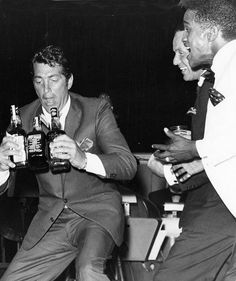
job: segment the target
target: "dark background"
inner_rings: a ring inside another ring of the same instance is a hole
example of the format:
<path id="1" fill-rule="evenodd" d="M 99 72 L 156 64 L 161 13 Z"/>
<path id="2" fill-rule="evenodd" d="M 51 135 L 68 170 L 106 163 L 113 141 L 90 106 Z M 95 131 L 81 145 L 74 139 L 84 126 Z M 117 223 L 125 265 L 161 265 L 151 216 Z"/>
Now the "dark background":
<path id="1" fill-rule="evenodd" d="M 115 0 L 79 0 L 75 1 L 25 0 L 1 0 L 0 5 L 0 31 L 1 37 L 0 48 L 0 128 L 3 133 L 9 121 L 10 104 L 24 105 L 36 98 L 32 85 L 30 73 L 30 60 L 34 52 L 40 47 L 50 44 L 57 44 L 63 47 L 72 64 L 74 79 L 73 91 L 86 96 L 98 96 L 103 92 L 109 95 L 113 104 L 118 123 L 133 152 L 152 152 L 151 144 L 164 141 L 163 127 L 179 124 L 186 124 L 190 118 L 186 113 L 189 107 L 193 105 L 195 94 L 195 82 L 184 82 L 179 69 L 172 64 L 173 57 L 172 40 L 177 23 L 181 21 L 184 10 L 177 6 L 178 1 L 170 0 L 142 0 Z"/>

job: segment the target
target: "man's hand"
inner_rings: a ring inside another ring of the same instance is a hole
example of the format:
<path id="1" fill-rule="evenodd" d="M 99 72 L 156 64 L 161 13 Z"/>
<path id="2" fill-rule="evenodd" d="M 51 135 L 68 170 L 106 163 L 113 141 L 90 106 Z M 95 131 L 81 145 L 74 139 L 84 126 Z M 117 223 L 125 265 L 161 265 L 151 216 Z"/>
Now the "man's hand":
<path id="1" fill-rule="evenodd" d="M 166 127 L 164 130 L 165 133 L 170 139 L 168 144 L 153 144 L 152 147 L 156 149 L 157 149 L 154 153 L 155 157 L 162 162 L 170 163 L 185 162 L 193 159 L 199 156 L 196 148 L 195 141 L 192 141 L 180 136 L 175 134 L 168 129 Z"/>
<path id="2" fill-rule="evenodd" d="M 179 182 L 184 182 L 189 179 L 192 175 L 196 174 L 204 170 L 204 168 L 201 160 L 193 160 L 195 161 L 178 164 L 172 166 L 172 170 L 176 176 Z"/>
<path id="3" fill-rule="evenodd" d="M 81 150 L 77 143 L 72 139 L 66 135 L 61 135 L 57 137 L 56 137 L 52 143 L 50 143 L 50 149 L 53 156 L 54 157 L 61 159 L 68 159 L 70 162 L 72 166 L 79 169 L 84 168 L 86 164 L 86 157 L 85 152 Z"/>
<path id="4" fill-rule="evenodd" d="M 8 168 L 14 168 L 15 166 L 15 165 L 9 158 L 9 156 L 19 156 L 20 154 L 19 145 L 14 141 L 14 137 L 10 136 L 5 136 L 2 141 L 1 145 L 0 146 L 0 171 L 6 171 L 10 169 Z"/>

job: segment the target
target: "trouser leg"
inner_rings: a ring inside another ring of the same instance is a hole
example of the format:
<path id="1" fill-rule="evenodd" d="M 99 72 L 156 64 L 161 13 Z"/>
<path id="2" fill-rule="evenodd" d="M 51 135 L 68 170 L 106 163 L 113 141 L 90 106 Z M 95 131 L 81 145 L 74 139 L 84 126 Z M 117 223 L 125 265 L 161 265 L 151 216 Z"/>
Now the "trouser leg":
<path id="1" fill-rule="evenodd" d="M 88 220 L 69 210 L 64 210 L 62 213 L 42 239 L 32 248 L 29 250 L 20 249 L 4 274 L 1 281 L 51 281 L 56 279 L 71 262 L 76 257 L 76 272 L 77 280 L 82 281 L 105 281 L 109 280 L 104 272 L 107 259 L 110 258 L 115 244 L 109 233 L 99 225 L 94 222 Z"/>
<path id="2" fill-rule="evenodd" d="M 104 274 L 107 261 L 110 258 L 115 245 L 114 241 L 108 232 L 103 228 L 99 225 L 93 222 L 89 221 L 84 222 L 85 225 L 81 233 L 77 236 L 78 248 L 79 249 L 75 264 L 76 266 L 76 274 L 77 280 L 82 281 L 108 281 L 109 279 L 105 273 Z"/>
<path id="3" fill-rule="evenodd" d="M 220 281 L 227 270 L 228 262 L 231 256 L 234 240 L 233 236 L 208 232 L 184 231 L 176 240 L 166 260 L 155 275 L 154 281 L 213 281 Z"/>
<path id="4" fill-rule="evenodd" d="M 236 281 L 236 235 L 235 237 L 235 241 L 233 250 L 230 262 L 228 268 L 227 273 L 225 275 L 224 279 L 221 280 L 226 281 Z"/>
<path id="5" fill-rule="evenodd" d="M 67 220 L 61 216 L 60 216 L 41 240 L 32 248 L 28 250 L 20 249 L 15 256 L 0 281 L 48 281 L 55 280 L 60 274 L 71 262 L 75 257 L 77 253 L 77 249 L 68 243 L 68 236 L 66 224 Z M 82 219 L 78 216 L 77 220 L 82 222 Z"/>

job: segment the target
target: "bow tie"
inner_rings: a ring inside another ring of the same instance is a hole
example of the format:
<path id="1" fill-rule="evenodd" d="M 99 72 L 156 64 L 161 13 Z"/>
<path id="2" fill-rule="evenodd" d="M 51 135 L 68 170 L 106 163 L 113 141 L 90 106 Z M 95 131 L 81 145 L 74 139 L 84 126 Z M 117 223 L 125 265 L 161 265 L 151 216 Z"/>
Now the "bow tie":
<path id="1" fill-rule="evenodd" d="M 201 76 L 202 76 L 206 79 L 204 80 L 207 81 L 213 84 L 214 84 L 215 78 L 215 74 L 211 69 L 207 69 Z"/>

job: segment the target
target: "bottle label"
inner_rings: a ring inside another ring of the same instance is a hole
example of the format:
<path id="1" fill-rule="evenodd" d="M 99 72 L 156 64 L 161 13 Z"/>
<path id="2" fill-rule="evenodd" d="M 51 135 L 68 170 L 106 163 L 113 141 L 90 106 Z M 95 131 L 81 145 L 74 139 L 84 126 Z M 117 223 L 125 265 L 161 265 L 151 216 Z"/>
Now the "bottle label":
<path id="1" fill-rule="evenodd" d="M 13 156 L 13 160 L 16 164 L 18 162 L 22 162 L 26 161 L 26 156 L 25 147 L 24 136 L 20 135 L 21 136 L 17 135 L 11 135 L 14 137 L 15 141 L 19 146 L 20 151 L 21 153 L 21 155 L 15 155 Z"/>
<path id="2" fill-rule="evenodd" d="M 36 135 L 32 135 L 28 136 L 28 150 L 29 154 L 37 153 L 41 153 L 42 152 L 41 135 L 42 134 L 34 134 Z"/>

